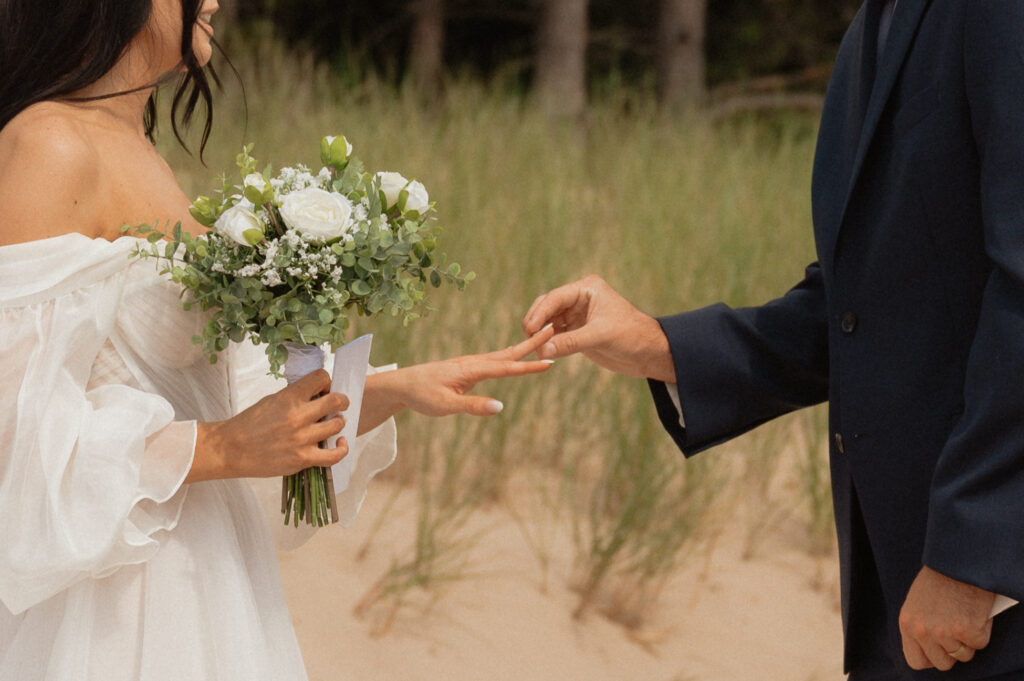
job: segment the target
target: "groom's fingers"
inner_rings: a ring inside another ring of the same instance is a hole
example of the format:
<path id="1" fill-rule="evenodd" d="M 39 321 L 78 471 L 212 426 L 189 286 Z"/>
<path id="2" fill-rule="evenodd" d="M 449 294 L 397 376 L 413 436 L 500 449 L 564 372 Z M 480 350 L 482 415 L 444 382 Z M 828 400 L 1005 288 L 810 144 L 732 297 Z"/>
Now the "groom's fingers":
<path id="1" fill-rule="evenodd" d="M 931 668 L 933 665 L 930 660 L 916 640 L 910 638 L 904 637 L 903 644 L 904 655 L 909 667 L 915 670 L 921 670 Z"/>
<path id="2" fill-rule="evenodd" d="M 525 333 L 531 336 L 538 332 L 542 327 L 551 322 L 557 317 L 566 313 L 580 305 L 586 306 L 588 302 L 584 292 L 584 279 L 555 289 L 537 298 L 533 303 L 524 317 L 522 325 Z"/>
<path id="3" fill-rule="evenodd" d="M 589 327 L 585 326 L 575 330 L 557 334 L 537 350 L 537 355 L 543 360 L 552 360 L 564 357 L 591 349 L 595 343 L 594 335 Z"/>
<path id="4" fill-rule="evenodd" d="M 549 313 L 545 310 L 541 311 L 550 293 L 540 295 L 532 302 L 522 321 L 522 329 L 527 336 L 532 336 L 538 332 L 544 326 L 551 322 Z"/>

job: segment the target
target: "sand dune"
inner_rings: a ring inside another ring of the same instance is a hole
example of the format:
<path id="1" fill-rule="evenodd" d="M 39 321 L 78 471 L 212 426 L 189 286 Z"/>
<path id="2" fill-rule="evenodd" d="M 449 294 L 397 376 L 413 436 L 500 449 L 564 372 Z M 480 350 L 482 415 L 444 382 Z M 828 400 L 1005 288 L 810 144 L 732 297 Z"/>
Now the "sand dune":
<path id="1" fill-rule="evenodd" d="M 473 575 L 450 584 L 428 610 L 403 609 L 384 636 L 371 635 L 389 616 L 385 608 L 377 606 L 360 619 L 353 615 L 353 607 L 387 568 L 392 558 L 411 544 L 415 522 L 412 493 L 402 491 L 362 560 L 357 555 L 390 491 L 387 483 L 377 483 L 353 528 L 322 531 L 301 549 L 280 555 L 284 584 L 312 681 L 448 681 L 622 681 L 629 678 L 657 681 L 839 681 L 841 674 L 841 628 L 837 605 L 837 570 L 834 557 L 815 558 L 790 543 L 778 529 L 762 538 L 755 558 L 743 560 L 741 530 L 725 531 L 711 552 L 694 556 L 665 592 L 657 610 L 644 627 L 633 633 L 595 613 L 578 620 L 571 617 L 577 597 L 567 586 L 572 570 L 572 545 L 554 541 L 546 574 L 511 517 L 499 508 L 474 515 L 471 531 L 482 533 L 470 556 Z M 422 606 L 428 604 L 431 594 L 412 594 Z"/>

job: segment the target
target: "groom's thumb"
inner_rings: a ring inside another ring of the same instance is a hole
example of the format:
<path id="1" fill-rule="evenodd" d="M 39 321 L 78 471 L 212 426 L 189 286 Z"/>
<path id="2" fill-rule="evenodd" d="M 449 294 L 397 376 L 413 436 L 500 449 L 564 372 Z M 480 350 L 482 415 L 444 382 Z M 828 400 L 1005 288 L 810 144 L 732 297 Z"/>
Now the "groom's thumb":
<path id="1" fill-rule="evenodd" d="M 540 359 L 556 359 L 580 352 L 587 348 L 587 334 L 585 328 L 572 331 L 559 333 L 537 350 L 537 354 Z"/>

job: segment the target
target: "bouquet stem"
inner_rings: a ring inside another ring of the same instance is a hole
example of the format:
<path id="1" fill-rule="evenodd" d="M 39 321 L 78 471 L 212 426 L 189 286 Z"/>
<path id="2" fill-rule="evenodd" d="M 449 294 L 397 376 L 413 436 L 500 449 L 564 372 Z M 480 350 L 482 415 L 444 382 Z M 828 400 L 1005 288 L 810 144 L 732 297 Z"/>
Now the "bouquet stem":
<path id="1" fill-rule="evenodd" d="M 319 527 L 338 522 L 338 514 L 334 503 L 335 495 L 332 472 L 329 467 L 313 467 L 283 478 L 282 486 L 282 512 L 285 524 L 293 523 L 297 527 L 302 517 L 307 524 Z M 285 366 L 285 377 L 290 384 L 323 367 L 323 351 L 317 346 L 287 343 L 288 359 Z"/>

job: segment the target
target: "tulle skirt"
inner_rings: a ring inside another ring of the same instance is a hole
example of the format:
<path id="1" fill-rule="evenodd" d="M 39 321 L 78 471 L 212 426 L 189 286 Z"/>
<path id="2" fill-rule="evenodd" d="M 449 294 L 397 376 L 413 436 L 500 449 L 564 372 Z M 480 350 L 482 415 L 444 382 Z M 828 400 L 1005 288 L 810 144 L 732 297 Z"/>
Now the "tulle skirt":
<path id="1" fill-rule="evenodd" d="M 266 517 L 244 479 L 195 483 L 181 490 L 187 494 L 176 528 L 159 533 L 160 550 L 146 563 L 124 566 L 104 579 L 84 579 L 62 593 L 14 617 L 0 604 L 0 681 L 299 681 L 307 678 L 282 590 L 273 541 L 267 528 Z"/>

